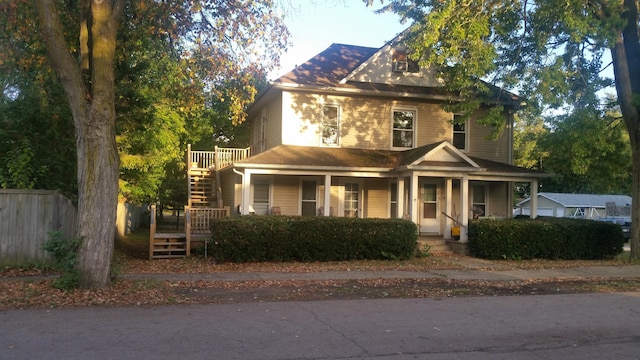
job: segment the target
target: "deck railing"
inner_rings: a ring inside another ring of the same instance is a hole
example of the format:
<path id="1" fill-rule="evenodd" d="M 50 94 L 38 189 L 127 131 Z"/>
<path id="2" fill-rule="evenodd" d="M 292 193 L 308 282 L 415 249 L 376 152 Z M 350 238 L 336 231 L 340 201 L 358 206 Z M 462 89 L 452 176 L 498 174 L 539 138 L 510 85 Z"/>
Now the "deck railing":
<path id="1" fill-rule="evenodd" d="M 218 165 L 218 169 L 222 169 L 227 167 L 238 161 L 248 158 L 250 155 L 250 148 L 220 148 L 216 147 L 215 152 L 217 155 Z"/>
<path id="2" fill-rule="evenodd" d="M 186 234 L 206 234 L 210 233 L 210 226 L 211 220 L 218 219 L 230 216 L 230 207 L 218 208 L 193 208 L 185 207 L 186 220 Z"/>
<path id="3" fill-rule="evenodd" d="M 192 151 L 189 144 L 187 157 L 188 165 L 191 169 L 215 169 L 219 170 L 227 167 L 238 161 L 248 158 L 251 153 L 250 148 L 220 148 L 216 147 L 214 151 Z"/>

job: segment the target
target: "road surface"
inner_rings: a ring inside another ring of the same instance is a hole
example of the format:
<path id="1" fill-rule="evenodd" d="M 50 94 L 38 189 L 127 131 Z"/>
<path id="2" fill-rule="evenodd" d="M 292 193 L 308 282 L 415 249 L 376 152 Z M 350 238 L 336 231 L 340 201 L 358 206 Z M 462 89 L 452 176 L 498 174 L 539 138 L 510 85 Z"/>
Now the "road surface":
<path id="1" fill-rule="evenodd" d="M 254 303 L 210 305 L 32 310 L 0 311 L 0 359 L 298 359 L 374 359 L 378 360 L 423 359 L 447 360 L 452 359 L 536 359 L 640 359 L 640 293 L 592 294 L 499 297 L 468 297 L 439 299 L 388 299 L 333 301 Z"/>

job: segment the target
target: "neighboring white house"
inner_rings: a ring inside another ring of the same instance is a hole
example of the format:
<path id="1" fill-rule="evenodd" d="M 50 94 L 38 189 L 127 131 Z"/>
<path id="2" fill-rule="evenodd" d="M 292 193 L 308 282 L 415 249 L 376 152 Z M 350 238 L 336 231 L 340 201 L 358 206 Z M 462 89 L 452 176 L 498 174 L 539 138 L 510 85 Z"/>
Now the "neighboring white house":
<path id="1" fill-rule="evenodd" d="M 607 217 L 626 217 L 630 216 L 630 209 L 632 201 L 632 197 L 625 195 L 576 194 L 540 192 L 537 197 L 537 216 L 568 217 L 595 219 Z M 514 216 L 519 215 L 530 215 L 531 211 L 531 199 L 529 198 L 516 204 L 514 211 Z"/>

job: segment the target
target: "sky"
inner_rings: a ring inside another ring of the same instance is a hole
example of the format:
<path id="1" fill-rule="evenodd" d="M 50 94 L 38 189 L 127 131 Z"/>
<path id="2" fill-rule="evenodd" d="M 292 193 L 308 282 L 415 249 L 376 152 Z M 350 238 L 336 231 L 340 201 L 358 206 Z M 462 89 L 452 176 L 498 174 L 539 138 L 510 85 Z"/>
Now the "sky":
<path id="1" fill-rule="evenodd" d="M 406 28 L 409 24 L 401 24 L 397 15 L 388 13 L 375 15 L 374 8 L 366 7 L 362 0 L 290 0 L 290 8 L 286 9 L 284 21 L 290 32 L 290 39 L 292 44 L 281 59 L 281 67 L 270 74 L 270 78 L 274 79 L 290 71 L 297 65 L 302 64 L 334 43 L 373 47 L 381 47 Z"/>

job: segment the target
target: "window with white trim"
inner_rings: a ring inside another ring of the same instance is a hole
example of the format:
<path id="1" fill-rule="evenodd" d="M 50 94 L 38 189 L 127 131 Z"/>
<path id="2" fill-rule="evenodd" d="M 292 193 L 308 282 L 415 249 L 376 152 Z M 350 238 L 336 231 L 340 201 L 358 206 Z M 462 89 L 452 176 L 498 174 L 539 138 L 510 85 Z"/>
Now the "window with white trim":
<path id="1" fill-rule="evenodd" d="M 317 185 L 316 181 L 308 180 L 304 180 L 302 183 L 301 209 L 301 216 L 316 216 L 317 192 Z"/>
<path id="2" fill-rule="evenodd" d="M 356 218 L 359 217 L 358 211 L 359 207 L 359 183 L 344 183 L 344 217 Z"/>
<path id="3" fill-rule="evenodd" d="M 397 182 L 391 182 L 389 186 L 390 204 L 390 218 L 397 218 L 398 216 L 398 186 Z"/>
<path id="4" fill-rule="evenodd" d="M 339 146 L 339 117 L 340 111 L 339 106 L 335 105 L 323 105 L 322 130 L 322 145 L 329 146 Z"/>
<path id="5" fill-rule="evenodd" d="M 487 201 L 486 197 L 487 193 L 487 189 L 486 185 L 482 184 L 472 185 L 472 206 L 473 218 L 485 217 L 487 208 Z"/>
<path id="6" fill-rule="evenodd" d="M 462 119 L 462 115 L 458 115 L 454 115 L 453 128 L 453 145 L 457 148 L 461 150 L 467 150 L 468 145 L 467 144 L 468 137 L 467 134 L 467 121 Z"/>
<path id="7" fill-rule="evenodd" d="M 393 111 L 393 124 L 392 147 L 399 148 L 413 148 L 414 144 L 414 135 L 415 129 L 416 111 L 412 110 L 405 110 L 397 109 Z"/>

